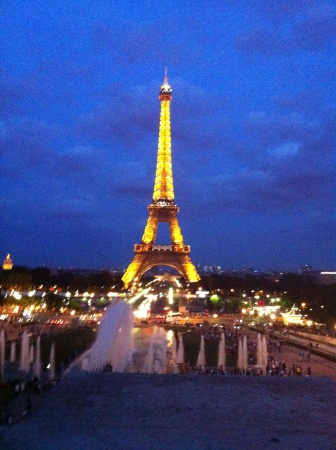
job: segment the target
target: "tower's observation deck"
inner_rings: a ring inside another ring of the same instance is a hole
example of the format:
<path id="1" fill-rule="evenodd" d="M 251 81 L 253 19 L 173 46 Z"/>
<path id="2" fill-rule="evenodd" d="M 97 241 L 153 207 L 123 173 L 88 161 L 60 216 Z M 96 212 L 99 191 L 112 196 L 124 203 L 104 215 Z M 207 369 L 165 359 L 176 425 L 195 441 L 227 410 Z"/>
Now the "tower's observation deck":
<path id="1" fill-rule="evenodd" d="M 173 267 L 186 279 L 191 282 L 198 281 L 200 278 L 196 270 L 189 257 L 190 247 L 184 244 L 183 238 L 177 217 L 179 209 L 175 203 L 172 168 L 171 141 L 170 112 L 170 104 L 172 97 L 172 88 L 168 83 L 167 72 L 165 70 L 164 82 L 160 89 L 159 98 L 161 103 L 158 148 L 156 170 L 152 202 L 148 207 L 149 215 L 145 229 L 142 238 L 141 244 L 135 244 L 134 249 L 134 257 L 123 277 L 123 280 L 126 288 L 133 280 L 138 281 L 144 273 L 151 268 L 156 266 L 165 265 Z M 159 222 L 168 222 L 171 240 L 171 245 L 159 245 L 155 244 Z"/>

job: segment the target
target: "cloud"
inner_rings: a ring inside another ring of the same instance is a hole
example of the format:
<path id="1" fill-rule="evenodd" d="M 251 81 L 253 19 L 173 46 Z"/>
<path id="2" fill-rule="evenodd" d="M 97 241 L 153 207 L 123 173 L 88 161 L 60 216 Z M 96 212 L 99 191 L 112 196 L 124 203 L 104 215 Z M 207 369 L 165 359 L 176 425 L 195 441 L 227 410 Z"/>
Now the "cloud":
<path id="1" fill-rule="evenodd" d="M 99 95 L 99 104 L 97 108 L 80 119 L 77 125 L 77 133 L 87 139 L 97 139 L 112 145 L 118 143 L 122 145 L 123 150 L 137 155 L 156 153 L 159 129 L 160 111 L 160 104 L 158 98 L 158 86 L 153 84 L 147 85 L 135 85 L 131 87 L 116 82 Z M 223 106 L 226 102 L 225 95 L 221 97 L 182 80 L 177 80 L 173 87 L 173 97 L 171 107 L 171 128 L 173 143 L 173 151 L 179 147 L 186 155 L 192 147 L 194 155 L 197 151 L 204 152 L 210 149 L 219 149 L 228 137 L 228 131 L 231 125 L 228 117 L 222 112 Z M 178 151 L 175 155 L 176 160 L 184 155 Z M 201 119 L 202 127 L 198 127 Z M 192 103 L 192 115 L 190 109 Z"/>
<path id="2" fill-rule="evenodd" d="M 237 34 L 234 40 L 233 44 L 236 49 L 243 52 L 250 53 L 259 53 L 265 56 L 278 55 L 282 53 L 287 51 L 290 47 L 288 41 L 282 37 L 276 31 L 265 28 L 258 28 L 256 29 L 248 30 L 244 30 Z"/>
<path id="3" fill-rule="evenodd" d="M 308 120 L 303 115 L 294 112 L 284 115 L 277 114 L 269 115 L 262 111 L 248 113 L 244 123 L 244 128 L 251 136 L 255 136 L 262 145 L 279 144 L 285 142 L 301 142 L 311 138 L 315 135 L 318 127 L 318 125 L 315 120 Z"/>
<path id="4" fill-rule="evenodd" d="M 111 144 L 117 141 L 122 143 L 128 146 L 132 146 L 136 143 L 141 142 L 148 132 L 153 132 L 158 129 L 159 117 L 159 109 L 154 107 L 153 101 L 148 93 L 148 87 L 140 86 L 132 86 L 131 88 L 121 83 L 115 83 L 98 95 L 100 96 L 104 95 L 104 100 L 100 98 L 97 106 L 92 112 L 81 117 L 77 124 L 77 132 L 81 135 L 87 138 L 95 138 Z"/>
<path id="5" fill-rule="evenodd" d="M 68 149 L 66 151 L 54 153 L 53 160 L 50 170 L 55 176 L 63 177 L 82 178 L 83 175 L 91 181 L 96 178 L 96 175 L 103 165 L 104 162 L 102 157 L 97 150 L 87 146 L 80 146 Z"/>
<path id="6" fill-rule="evenodd" d="M 289 1 L 279 0 L 257 0 L 252 7 L 261 17 L 268 17 L 273 19 L 280 18 L 280 19 L 287 18 L 299 13 L 301 14 L 307 11 L 310 11 L 312 7 L 316 4 L 316 0 L 293 0 Z M 319 2 L 323 0 L 318 0 Z"/>
<path id="7" fill-rule="evenodd" d="M 234 175 L 221 176 L 216 179 L 211 179 L 211 187 L 206 194 L 205 198 L 212 201 L 205 200 L 206 207 L 203 202 L 203 209 L 209 211 L 215 210 L 219 213 L 234 211 L 247 212 L 253 212 L 257 211 L 265 217 L 269 216 L 275 211 L 291 211 L 296 210 L 307 211 L 313 207 L 321 211 L 326 209 L 334 196 L 336 186 L 335 182 L 336 170 L 331 170 L 327 173 L 318 170 L 314 171 L 311 167 L 295 167 L 288 165 L 267 170 L 255 170 L 245 169 Z"/>
<path id="8" fill-rule="evenodd" d="M 146 200 L 149 202 L 151 199 L 152 190 L 150 187 L 149 181 L 152 181 L 152 185 L 154 180 L 147 180 L 142 184 L 135 184 L 132 180 L 128 182 L 125 180 L 124 184 L 119 186 L 120 187 L 115 188 L 113 192 L 119 197 L 126 198 L 137 199 L 143 201 L 145 205 Z"/>
<path id="9" fill-rule="evenodd" d="M 86 211 L 77 211 L 65 209 L 62 210 L 60 209 L 49 214 L 48 218 L 50 219 L 57 220 L 62 220 L 74 222 L 76 221 L 90 219 L 94 218 L 94 213 Z"/>
<path id="10" fill-rule="evenodd" d="M 204 68 L 204 58 L 211 58 L 208 46 L 216 48 L 223 35 L 223 29 L 221 23 L 223 17 L 220 13 L 218 21 L 214 21 L 210 8 L 202 8 L 198 11 L 192 7 L 187 14 L 175 14 L 174 9 L 168 8 L 163 15 L 147 17 L 144 21 L 138 22 L 128 19 L 114 23 L 98 22 L 92 26 L 92 39 L 94 52 L 110 57 L 115 64 L 128 70 L 138 68 L 168 65 L 178 67 L 182 65 L 201 64 Z M 211 21 L 211 27 L 208 26 L 208 21 Z"/>
<path id="11" fill-rule="evenodd" d="M 324 89 L 315 87 L 317 88 L 302 91 L 292 94 L 283 94 L 274 96 L 271 100 L 274 105 L 281 110 L 285 110 L 292 111 L 303 114 L 306 116 L 320 116 L 323 112 L 326 102 L 325 87 Z"/>
<path id="12" fill-rule="evenodd" d="M 325 200 L 329 198 L 331 201 L 332 194 L 335 190 L 336 185 L 334 179 L 336 172 L 331 170 L 330 173 L 315 171 L 306 171 L 305 168 L 298 168 L 295 170 L 288 170 L 287 173 L 281 173 L 282 176 L 276 179 L 273 185 L 274 190 L 279 193 L 284 193 L 284 195 L 290 194 L 290 204 L 294 203 L 298 204 L 302 200 L 308 203 L 310 203 L 315 200 Z"/>
<path id="13" fill-rule="evenodd" d="M 330 2 L 320 2 L 305 0 L 299 0 L 288 2 L 273 0 L 275 1 L 260 2 L 255 11 L 259 15 L 258 20 L 254 21 L 259 25 L 252 27 L 249 25 L 236 34 L 233 44 L 236 49 L 245 53 L 260 54 L 264 56 L 278 56 L 283 54 L 300 50 L 308 50 L 312 52 L 318 52 L 326 49 L 333 45 L 336 37 L 336 7 Z"/>
<path id="14" fill-rule="evenodd" d="M 17 116 L 24 117 L 26 110 L 25 108 L 28 101 L 32 99 L 34 94 L 34 91 L 30 85 L 23 79 L 14 75 L 4 68 L 0 66 L 0 118 L 7 120 Z"/>
<path id="15" fill-rule="evenodd" d="M 56 129 L 43 122 L 30 119 L 20 119 L 4 122 L 3 121 L 0 142 L 0 154 L 3 158 L 2 163 L 2 171 L 5 175 L 6 172 L 12 176 L 20 176 L 27 170 L 38 167 L 46 167 L 50 164 L 52 151 L 51 148 L 52 137 L 57 134 Z"/>
<path id="16" fill-rule="evenodd" d="M 215 211 L 220 215 L 224 213 L 257 211 L 266 217 L 277 211 L 286 211 L 289 215 L 299 210 L 303 215 L 315 210 L 323 216 L 323 211 L 328 215 L 333 207 L 336 190 L 336 148 L 335 115 L 330 112 L 326 113 L 312 124 L 296 114 L 269 116 L 264 112 L 248 115 L 249 125 L 243 135 L 247 145 L 242 142 L 236 145 L 232 156 L 237 158 L 237 166 L 231 171 L 220 170 L 219 166 L 210 173 L 208 164 L 199 184 L 192 184 L 196 191 L 190 197 L 189 209 L 196 215 L 204 211 Z"/>
<path id="17" fill-rule="evenodd" d="M 100 23 L 95 24 L 92 28 L 92 37 L 97 50 L 104 51 L 109 51 L 118 63 L 134 64 L 140 60 L 156 60 L 162 51 L 162 45 L 165 38 L 159 23 L 138 24 L 130 22 L 121 26 L 112 26 L 108 24 Z"/>
<path id="18" fill-rule="evenodd" d="M 293 39 L 296 44 L 302 48 L 306 48 L 313 51 L 319 51 L 329 45 L 335 46 L 334 45 L 336 38 L 336 9 L 328 10 L 323 10 L 303 20 L 299 23 L 294 31 L 294 37 Z"/>
<path id="19" fill-rule="evenodd" d="M 226 94 L 218 95 L 218 92 L 213 92 L 209 89 L 178 80 L 173 87 L 173 97 L 171 109 L 172 133 L 174 147 L 178 146 L 182 149 L 189 149 L 184 153 L 188 157 L 191 149 L 194 157 L 198 153 L 202 158 L 206 157 L 207 150 L 217 150 L 222 148 L 225 141 L 229 139 L 231 124 L 231 120 L 223 108 L 229 108 L 229 99 Z M 176 92 L 174 96 L 174 88 Z"/>
<path id="20" fill-rule="evenodd" d="M 296 142 L 286 142 L 270 149 L 269 153 L 273 156 L 277 156 L 278 158 L 282 158 L 296 155 L 300 146 L 300 144 Z"/>
<path id="21" fill-rule="evenodd" d="M 3 122 L 0 137 L 0 153 L 2 160 L 1 169 L 2 175 L 12 178 L 20 178 L 34 174 L 40 178 L 49 177 L 77 177 L 82 174 L 89 175 L 93 173 L 97 165 L 99 158 L 97 151 L 93 152 L 91 148 L 80 146 L 59 151 L 55 150 L 56 143 L 61 138 L 60 133 L 60 129 L 56 126 L 42 121 L 24 119 L 19 120 Z"/>

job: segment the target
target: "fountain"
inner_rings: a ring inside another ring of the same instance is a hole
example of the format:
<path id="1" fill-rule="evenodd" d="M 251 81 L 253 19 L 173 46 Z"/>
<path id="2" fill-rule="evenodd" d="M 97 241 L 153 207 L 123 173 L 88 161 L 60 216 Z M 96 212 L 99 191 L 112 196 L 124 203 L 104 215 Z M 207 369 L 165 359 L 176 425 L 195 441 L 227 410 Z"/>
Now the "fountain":
<path id="1" fill-rule="evenodd" d="M 34 345 L 32 344 L 30 345 L 29 356 L 29 363 L 32 364 L 34 363 L 35 357 Z"/>
<path id="2" fill-rule="evenodd" d="M 49 366 L 48 365 L 49 371 L 49 376 L 51 380 L 54 380 L 56 376 L 55 359 L 55 344 L 56 343 L 52 342 L 50 351 Z"/>
<path id="3" fill-rule="evenodd" d="M 176 358 L 176 363 L 179 364 L 184 364 L 185 360 L 184 354 L 184 350 L 183 335 L 181 334 L 179 338 L 178 348 Z"/>
<path id="4" fill-rule="evenodd" d="M 12 363 L 16 361 L 16 341 L 12 341 L 11 343 L 10 350 L 10 362 Z"/>
<path id="5" fill-rule="evenodd" d="M 257 344 L 257 366 L 259 366 L 262 370 L 264 374 L 266 372 L 267 360 L 267 344 L 266 337 L 263 335 L 262 337 L 260 333 L 258 333 Z"/>
<path id="6" fill-rule="evenodd" d="M 242 369 L 243 363 L 243 359 L 242 361 L 243 355 L 242 345 L 242 341 L 239 337 L 238 342 L 238 348 L 237 363 L 237 367 L 238 369 Z"/>
<path id="7" fill-rule="evenodd" d="M 244 335 L 243 340 L 243 353 L 244 357 L 243 358 L 244 366 L 244 370 L 246 371 L 248 367 L 248 350 L 247 341 L 247 337 L 248 336 Z"/>
<path id="8" fill-rule="evenodd" d="M 243 338 L 244 339 L 239 338 L 238 351 L 237 367 L 244 372 L 247 370 L 248 366 L 248 359 L 247 342 L 247 338 L 245 334 Z"/>
<path id="9" fill-rule="evenodd" d="M 94 371 L 132 372 L 134 367 L 136 372 L 149 373 L 156 373 L 160 374 L 170 372 L 179 373 L 179 365 L 184 366 L 185 361 L 183 335 L 178 336 L 171 329 L 167 334 L 162 327 L 154 326 L 153 331 L 150 335 L 150 328 L 137 327 L 133 330 L 133 315 L 131 305 L 124 301 L 116 300 L 108 307 L 102 319 L 96 340 L 91 348 L 74 361 L 65 372 L 80 370 Z M 239 345 L 238 351 L 237 366 L 242 372 L 248 371 L 248 355 L 247 336 L 243 335 L 238 341 Z M 222 331 L 218 347 L 217 364 L 218 369 L 225 373 L 227 361 L 225 335 Z M 207 369 L 205 346 L 205 337 L 201 334 L 199 351 L 196 365 L 200 373 Z M 258 365 L 265 369 L 267 353 L 265 351 L 266 342 L 258 335 Z M 133 332 L 137 343 L 140 343 L 140 350 L 135 350 L 133 343 Z M 168 359 L 167 353 L 168 347 L 167 342 L 169 336 L 171 340 L 170 354 Z M 261 359 L 261 354 L 265 355 Z"/>
<path id="10" fill-rule="evenodd" d="M 4 369 L 5 361 L 5 350 L 6 346 L 5 337 L 5 332 L 3 328 L 0 333 L 0 359 L 1 371 L 5 370 Z"/>
<path id="11" fill-rule="evenodd" d="M 151 338 L 150 342 L 149 349 L 144 365 L 143 372 L 148 373 L 165 373 L 167 368 L 167 343 L 166 332 L 161 328 L 155 326 Z"/>
<path id="12" fill-rule="evenodd" d="M 38 378 L 40 378 L 41 374 L 41 343 L 40 345 L 41 338 L 42 337 L 38 336 L 36 343 L 35 359 L 34 366 L 34 375 Z"/>
<path id="13" fill-rule="evenodd" d="M 223 332 L 222 331 L 219 343 L 218 352 L 218 368 L 223 372 L 225 372 L 226 368 L 226 352 L 225 333 Z"/>
<path id="14" fill-rule="evenodd" d="M 116 301 L 108 307 L 102 319 L 96 340 L 91 348 L 81 358 L 81 369 L 88 371 L 101 371 L 108 367 L 112 370 L 118 372 L 124 372 L 131 364 L 134 351 L 132 332 L 133 324 L 133 315 L 131 306 L 123 301 Z"/>
<path id="15" fill-rule="evenodd" d="M 205 347 L 204 335 L 201 335 L 200 348 L 197 360 L 197 366 L 200 372 L 205 372 L 206 368 L 206 364 Z"/>
<path id="16" fill-rule="evenodd" d="M 178 341 L 177 336 L 173 336 L 172 341 L 172 369 L 173 373 L 178 373 L 177 359 L 177 355 Z"/>
<path id="17" fill-rule="evenodd" d="M 257 366 L 261 367 L 262 363 L 262 356 L 261 339 L 261 335 L 262 334 L 258 333 L 257 340 Z"/>
<path id="18" fill-rule="evenodd" d="M 262 368 L 264 373 L 266 372 L 267 360 L 267 354 L 268 356 L 267 347 L 267 342 L 265 334 L 262 339 L 262 353 L 263 357 L 262 364 Z"/>
<path id="19" fill-rule="evenodd" d="M 21 340 L 21 344 L 20 365 L 20 370 L 26 372 L 28 372 L 30 367 L 30 351 L 29 340 L 29 336 L 26 331 L 25 329 L 22 334 Z"/>

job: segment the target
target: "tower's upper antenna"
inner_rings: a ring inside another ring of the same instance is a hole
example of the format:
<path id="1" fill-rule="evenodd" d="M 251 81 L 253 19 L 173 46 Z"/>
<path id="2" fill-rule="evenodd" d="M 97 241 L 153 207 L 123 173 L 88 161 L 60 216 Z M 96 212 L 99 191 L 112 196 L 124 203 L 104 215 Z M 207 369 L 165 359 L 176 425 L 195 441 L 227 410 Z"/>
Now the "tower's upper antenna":
<path id="1" fill-rule="evenodd" d="M 164 82 L 162 86 L 161 87 L 159 97 L 161 101 L 163 100 L 167 101 L 168 100 L 170 101 L 172 97 L 172 89 L 170 85 L 168 83 L 168 76 L 167 71 L 168 67 L 166 65 L 164 72 Z"/>

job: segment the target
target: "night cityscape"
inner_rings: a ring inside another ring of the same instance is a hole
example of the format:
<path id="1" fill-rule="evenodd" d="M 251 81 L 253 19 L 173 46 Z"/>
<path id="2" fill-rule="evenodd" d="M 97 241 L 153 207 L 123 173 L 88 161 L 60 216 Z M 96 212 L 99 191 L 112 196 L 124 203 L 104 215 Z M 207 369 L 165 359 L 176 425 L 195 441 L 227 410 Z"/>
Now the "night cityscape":
<path id="1" fill-rule="evenodd" d="M 4 5 L 0 14 L 1 66 L 0 172 L 4 187 L 1 191 L 0 348 L 0 447 L 11 449 L 121 449 L 293 448 L 332 449 L 336 438 L 333 418 L 336 405 L 336 343 L 335 138 L 336 8 L 332 0 L 268 0 L 203 3 L 134 2 L 111 4 L 105 2 L 21 1 Z"/>

